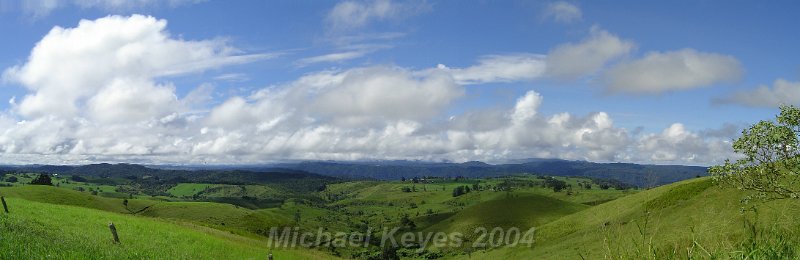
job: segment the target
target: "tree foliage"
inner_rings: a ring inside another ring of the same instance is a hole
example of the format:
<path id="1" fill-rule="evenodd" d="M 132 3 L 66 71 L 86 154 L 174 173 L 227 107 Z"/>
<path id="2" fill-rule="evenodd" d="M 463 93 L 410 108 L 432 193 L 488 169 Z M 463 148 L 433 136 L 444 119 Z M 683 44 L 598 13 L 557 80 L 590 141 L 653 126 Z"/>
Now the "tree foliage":
<path id="1" fill-rule="evenodd" d="M 47 174 L 40 174 L 39 176 L 31 181 L 30 184 L 35 185 L 48 185 L 53 186 L 51 177 Z"/>
<path id="2" fill-rule="evenodd" d="M 733 162 L 729 158 L 721 165 L 710 167 L 709 172 L 719 183 L 743 190 L 754 191 L 757 198 L 766 200 L 792 198 L 800 198 L 800 189 L 798 185 L 800 170 L 800 125 L 800 108 L 792 106 L 782 106 L 780 112 L 775 121 L 763 120 L 742 131 L 742 135 L 733 142 L 733 150 L 742 156 Z"/>

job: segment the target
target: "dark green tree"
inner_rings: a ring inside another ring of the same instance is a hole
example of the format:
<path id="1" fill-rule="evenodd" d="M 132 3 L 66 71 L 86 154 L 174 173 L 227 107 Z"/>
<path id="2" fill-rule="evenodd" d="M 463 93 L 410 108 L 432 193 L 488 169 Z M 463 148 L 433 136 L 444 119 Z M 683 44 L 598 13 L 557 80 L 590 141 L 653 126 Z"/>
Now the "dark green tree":
<path id="1" fill-rule="evenodd" d="M 47 185 L 52 186 L 52 180 L 50 176 L 46 174 L 40 174 L 38 177 L 33 180 L 32 180 L 30 184 L 35 185 Z"/>
<path id="2" fill-rule="evenodd" d="M 452 196 L 455 197 L 461 196 L 461 195 L 465 194 L 464 186 L 459 186 L 453 189 Z"/>
<path id="3" fill-rule="evenodd" d="M 416 224 L 411 220 L 407 214 L 403 214 L 401 217 L 400 222 L 401 228 L 405 230 L 412 230 L 416 228 Z"/>

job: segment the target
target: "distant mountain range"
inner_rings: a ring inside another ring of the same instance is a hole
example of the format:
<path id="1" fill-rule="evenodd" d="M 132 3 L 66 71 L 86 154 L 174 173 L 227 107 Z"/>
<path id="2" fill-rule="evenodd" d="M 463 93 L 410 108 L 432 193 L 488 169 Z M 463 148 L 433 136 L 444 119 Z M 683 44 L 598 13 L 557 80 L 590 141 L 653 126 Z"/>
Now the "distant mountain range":
<path id="1" fill-rule="evenodd" d="M 426 176 L 479 178 L 494 177 L 516 174 L 530 174 L 583 177 L 616 180 L 624 183 L 641 187 L 651 187 L 707 175 L 707 167 L 672 165 L 645 165 L 626 163 L 599 163 L 553 159 L 526 159 L 504 164 L 489 164 L 477 161 L 461 163 L 449 163 L 410 161 L 375 161 L 353 162 L 331 161 L 312 161 L 266 165 L 232 166 L 175 166 L 159 165 L 147 166 L 132 164 L 96 164 L 80 166 L 37 165 L 21 166 L 5 166 L 1 169 L 8 170 L 57 173 L 68 174 L 72 173 L 99 176 L 121 177 L 133 175 L 139 176 L 143 174 L 167 178 L 180 176 L 185 177 L 223 179 L 228 176 L 238 181 L 260 179 L 255 176 L 257 172 L 266 173 L 274 177 L 308 178 L 318 174 L 337 178 L 391 180 Z M 227 172 L 232 175 L 223 175 Z"/>
<path id="2" fill-rule="evenodd" d="M 601 179 L 611 179 L 641 187 L 647 187 L 656 186 L 707 175 L 707 167 L 672 165 L 645 165 L 626 163 L 596 163 L 584 161 L 574 161 L 554 159 L 531 159 L 523 162 L 492 165 L 483 162 L 475 161 L 460 163 L 442 163 L 403 161 L 349 162 L 304 162 L 273 165 L 273 167 L 298 170 L 312 173 L 345 178 L 371 178 L 383 180 L 418 177 L 422 176 L 453 177 L 459 176 L 473 178 L 492 177 L 524 173 L 544 175 L 585 177 Z"/>

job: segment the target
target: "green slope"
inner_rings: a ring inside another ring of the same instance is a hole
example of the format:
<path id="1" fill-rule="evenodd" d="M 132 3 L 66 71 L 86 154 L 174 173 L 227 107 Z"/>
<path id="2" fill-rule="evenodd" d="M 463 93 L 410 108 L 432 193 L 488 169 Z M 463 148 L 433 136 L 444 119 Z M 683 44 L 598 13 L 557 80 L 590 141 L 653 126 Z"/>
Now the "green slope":
<path id="1" fill-rule="evenodd" d="M 247 232 L 254 234 L 266 234 L 270 227 L 279 227 L 288 226 L 293 223 L 290 219 L 291 213 L 271 210 L 252 210 L 228 204 L 207 202 L 167 202 L 151 200 L 137 199 L 130 199 L 126 208 L 123 203 L 123 199 L 107 198 L 76 191 L 48 186 L 29 185 L 25 186 L 0 188 L 0 193 L 4 196 L 21 198 L 32 201 L 62 205 L 69 205 L 102 210 L 111 212 L 177 220 L 187 221 L 224 230 L 235 231 L 240 234 Z"/>
<path id="2" fill-rule="evenodd" d="M 426 231 L 439 232 L 461 232 L 472 242 L 477 227 L 505 228 L 516 227 L 524 230 L 556 220 L 562 217 L 582 210 L 590 206 L 559 200 L 551 197 L 535 194 L 518 194 L 479 203 L 460 211 L 454 215 L 426 229 Z"/>
<path id="3" fill-rule="evenodd" d="M 742 215 L 740 200 L 746 194 L 737 190 L 714 186 L 710 178 L 700 178 L 664 186 L 625 197 L 578 212 L 546 224 L 537 229 L 536 243 L 533 248 L 500 248 L 472 254 L 479 259 L 643 259 L 658 259 L 667 257 L 686 258 L 690 255 L 696 258 L 727 257 L 741 258 L 742 242 L 748 238 L 745 220 L 755 221 L 759 230 L 794 235 L 800 228 L 800 202 L 793 200 L 776 201 L 760 204 L 757 222 L 752 215 Z M 797 248 L 800 244 L 788 243 L 789 247 Z"/>
<path id="4" fill-rule="evenodd" d="M 123 199 L 111 198 L 90 195 L 89 193 L 76 191 L 64 188 L 58 188 L 50 186 L 34 185 L 25 185 L 27 186 L 4 187 L 0 189 L 0 194 L 7 197 L 12 197 L 23 198 L 30 201 L 42 202 L 63 205 L 69 205 L 90 208 L 119 213 L 126 213 L 135 212 L 160 202 L 159 201 L 136 199 L 130 199 L 127 208 L 123 205 Z"/>
<path id="5" fill-rule="evenodd" d="M 16 198 L 6 198 L 10 208 L 11 214 L 0 213 L 0 230 L 3 230 L 0 246 L 0 259 L 31 259 L 38 258 L 75 259 L 265 259 L 268 252 L 267 243 L 263 240 L 247 238 L 208 228 L 180 222 L 166 222 L 151 218 L 140 217 L 72 206 L 48 204 Z M 312 251 L 277 250 L 273 252 L 277 259 L 318 259 L 331 257 Z M 119 232 L 121 244 L 114 244 L 108 226 L 108 222 L 114 222 Z"/>
<path id="6" fill-rule="evenodd" d="M 287 215 L 277 214 L 272 211 L 266 210 L 252 210 L 228 204 L 215 203 L 209 202 L 167 202 L 156 204 L 141 212 L 139 215 L 162 218 L 176 219 L 196 222 L 227 230 L 231 229 L 248 232 L 255 234 L 266 234 L 270 227 L 278 227 L 289 226 L 293 224 L 291 220 Z"/>

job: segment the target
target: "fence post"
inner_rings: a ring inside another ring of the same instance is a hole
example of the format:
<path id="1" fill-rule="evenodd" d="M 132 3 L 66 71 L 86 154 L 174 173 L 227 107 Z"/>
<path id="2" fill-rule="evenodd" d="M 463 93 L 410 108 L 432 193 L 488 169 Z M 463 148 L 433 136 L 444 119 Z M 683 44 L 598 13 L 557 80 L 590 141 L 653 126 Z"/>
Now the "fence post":
<path id="1" fill-rule="evenodd" d="M 2 202 L 2 203 L 5 213 L 9 213 L 9 211 L 5 200 L 4 197 L 0 197 L 0 199 Z"/>
<path id="2" fill-rule="evenodd" d="M 116 243 L 120 243 L 117 232 L 115 225 L 111 222 L 109 222 L 109 227 L 111 232 L 113 236 L 114 242 Z"/>

